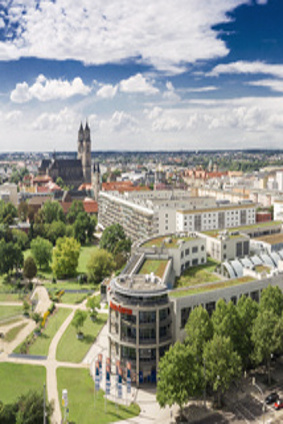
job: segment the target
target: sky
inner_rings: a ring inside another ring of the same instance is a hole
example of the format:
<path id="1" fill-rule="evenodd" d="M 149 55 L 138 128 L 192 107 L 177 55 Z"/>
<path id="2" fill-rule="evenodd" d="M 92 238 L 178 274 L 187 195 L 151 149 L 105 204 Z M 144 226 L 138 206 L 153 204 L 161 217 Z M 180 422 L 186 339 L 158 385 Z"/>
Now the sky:
<path id="1" fill-rule="evenodd" d="M 46 0 L 0 0 L 0 152 L 17 151 L 75 151 L 77 147 L 77 135 L 81 120 L 90 124 L 93 151 L 122 150 L 131 151 L 241 149 L 269 149 L 283 148 L 283 0 Z"/>

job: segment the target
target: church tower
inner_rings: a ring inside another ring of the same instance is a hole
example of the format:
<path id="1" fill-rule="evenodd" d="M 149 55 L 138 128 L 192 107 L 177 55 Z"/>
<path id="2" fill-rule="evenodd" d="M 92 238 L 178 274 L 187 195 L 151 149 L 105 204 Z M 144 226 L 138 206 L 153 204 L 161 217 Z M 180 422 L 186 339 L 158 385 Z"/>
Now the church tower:
<path id="1" fill-rule="evenodd" d="M 84 180 L 85 183 L 91 183 L 91 146 L 90 129 L 88 124 L 86 121 L 86 125 L 84 130 L 82 125 L 83 124 L 81 124 L 78 135 L 78 151 L 77 158 L 81 160 Z"/>
<path id="2" fill-rule="evenodd" d="M 100 183 L 100 169 L 99 162 L 98 164 L 94 164 L 93 171 L 93 176 L 92 183 L 94 194 L 94 198 L 97 202 L 98 200 L 99 192 L 101 188 Z"/>

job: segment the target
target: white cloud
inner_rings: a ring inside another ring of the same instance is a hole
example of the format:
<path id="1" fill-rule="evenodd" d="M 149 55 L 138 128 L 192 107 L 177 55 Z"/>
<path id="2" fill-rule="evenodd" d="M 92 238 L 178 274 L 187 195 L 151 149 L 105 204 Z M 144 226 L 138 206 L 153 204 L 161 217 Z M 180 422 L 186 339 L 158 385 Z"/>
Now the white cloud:
<path id="1" fill-rule="evenodd" d="M 60 79 L 47 79 L 44 75 L 40 74 L 37 78 L 35 83 L 30 86 L 25 82 L 16 84 L 15 89 L 11 93 L 10 98 L 13 102 L 18 103 L 24 103 L 29 101 L 32 99 L 36 99 L 42 101 L 48 101 L 58 99 L 66 99 L 75 95 L 86 95 L 90 93 L 91 87 L 84 84 L 80 77 L 76 77 L 73 81 L 64 81 Z"/>
<path id="2" fill-rule="evenodd" d="M 226 64 L 220 64 L 213 68 L 213 70 L 205 75 L 212 76 L 218 76 L 221 74 L 267 74 L 272 75 L 276 77 L 283 78 L 283 65 L 269 64 L 259 61 L 250 62 L 244 61 L 239 61 Z"/>
<path id="3" fill-rule="evenodd" d="M 205 87 L 191 88 L 186 89 L 187 92 L 194 92 L 198 93 L 199 91 L 199 93 L 204 92 L 214 91 L 218 89 L 218 87 L 214 86 L 203 86 Z"/>
<path id="4" fill-rule="evenodd" d="M 264 79 L 263 80 L 253 81 L 248 83 L 248 84 L 253 86 L 264 87 L 268 88 L 273 91 L 278 92 L 283 92 L 283 78 L 282 80 L 278 80 Z"/>
<path id="5" fill-rule="evenodd" d="M 105 99 L 109 99 L 114 98 L 115 94 L 116 95 L 118 88 L 118 86 L 116 85 L 114 86 L 110 84 L 105 84 L 97 91 L 96 95 L 101 98 Z"/>
<path id="6" fill-rule="evenodd" d="M 119 88 L 121 92 L 130 93 L 140 93 L 148 95 L 155 94 L 157 94 L 159 91 L 148 78 L 143 76 L 143 75 L 139 73 L 125 80 L 122 80 L 119 85 Z"/>
<path id="7" fill-rule="evenodd" d="M 136 132 L 137 130 L 138 123 L 136 119 L 131 115 L 123 111 L 115 111 L 109 121 L 103 121 L 101 124 L 102 128 L 104 127 L 109 128 L 114 131 L 123 131 Z"/>
<path id="8" fill-rule="evenodd" d="M 55 131 L 64 132 L 76 132 L 78 125 L 78 117 L 75 112 L 68 108 L 64 108 L 57 113 L 48 113 L 48 112 L 40 114 L 35 120 L 32 125 L 32 128 L 37 131 L 51 131 L 54 133 Z"/>
<path id="9" fill-rule="evenodd" d="M 172 83 L 169 81 L 167 81 L 166 84 L 166 89 L 167 89 L 163 94 L 163 96 L 164 98 L 174 102 L 175 101 L 179 101 L 180 99 L 180 98 L 176 92 L 174 87 Z"/>
<path id="10" fill-rule="evenodd" d="M 184 72 L 187 63 L 224 56 L 228 53 L 228 49 L 218 35 L 217 31 L 211 29 L 215 25 L 229 20 L 227 13 L 242 4 L 249 4 L 250 0 L 166 0 L 137 0 L 130 2 L 126 0 L 118 0 L 114 2 L 110 0 L 64 0 L 35 2 L 31 0 L 15 0 L 6 4 L 8 8 L 7 18 L 9 22 L 7 26 L 7 34 L 11 35 L 4 41 L 0 42 L 0 59 L 5 60 L 16 59 L 20 57 L 33 57 L 62 60 L 67 59 L 74 59 L 90 64 L 116 63 L 135 58 L 139 62 L 151 65 L 157 69 L 173 73 Z M 263 4 L 263 0 L 257 1 Z"/>

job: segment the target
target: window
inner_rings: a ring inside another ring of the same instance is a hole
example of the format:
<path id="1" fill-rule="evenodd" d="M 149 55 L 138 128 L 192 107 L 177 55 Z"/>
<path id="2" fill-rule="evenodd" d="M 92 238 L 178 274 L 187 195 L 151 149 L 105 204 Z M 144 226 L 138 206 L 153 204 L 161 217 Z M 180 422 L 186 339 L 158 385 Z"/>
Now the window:
<path id="1" fill-rule="evenodd" d="M 202 258 L 201 261 L 202 265 L 204 262 L 204 258 Z"/>
<path id="2" fill-rule="evenodd" d="M 197 253 L 198 251 L 198 247 L 196 246 L 195 245 L 192 249 L 192 253 Z"/>
<path id="3" fill-rule="evenodd" d="M 186 324 L 188 319 L 191 312 L 191 307 L 186 307 L 188 308 L 182 308 L 181 311 L 181 324 L 180 328 L 182 329 L 184 328 Z"/>
<path id="4" fill-rule="evenodd" d="M 198 259 L 197 258 L 192 260 L 192 265 L 194 266 L 198 265 Z"/>
<path id="5" fill-rule="evenodd" d="M 182 250 L 181 255 L 181 260 L 184 256 L 184 252 Z"/>
<path id="6" fill-rule="evenodd" d="M 190 249 L 186 249 L 185 251 L 185 255 L 188 256 L 190 252 Z"/>
<path id="7" fill-rule="evenodd" d="M 202 251 L 204 251 L 204 245 L 202 245 L 201 248 Z"/>

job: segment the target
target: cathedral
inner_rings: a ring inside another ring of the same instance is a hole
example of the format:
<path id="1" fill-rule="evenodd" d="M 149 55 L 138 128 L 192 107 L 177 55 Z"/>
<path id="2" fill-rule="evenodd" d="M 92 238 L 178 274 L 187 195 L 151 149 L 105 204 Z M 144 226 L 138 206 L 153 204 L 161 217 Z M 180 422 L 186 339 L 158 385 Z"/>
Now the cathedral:
<path id="1" fill-rule="evenodd" d="M 52 160 L 42 160 L 38 170 L 40 175 L 49 175 L 56 183 L 57 178 L 61 177 L 64 183 L 68 186 L 77 189 L 81 184 L 85 183 L 92 184 L 91 159 L 91 146 L 90 129 L 87 121 L 84 129 L 81 123 L 78 133 L 78 146 L 77 159 L 57 159 L 55 153 Z"/>

